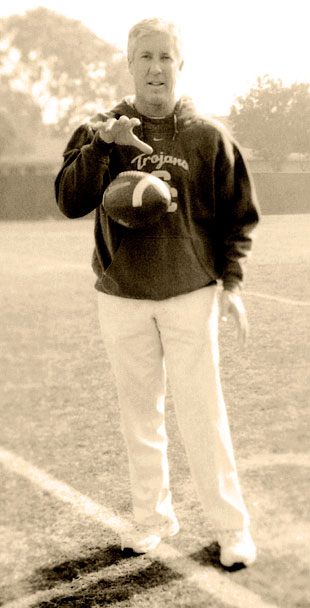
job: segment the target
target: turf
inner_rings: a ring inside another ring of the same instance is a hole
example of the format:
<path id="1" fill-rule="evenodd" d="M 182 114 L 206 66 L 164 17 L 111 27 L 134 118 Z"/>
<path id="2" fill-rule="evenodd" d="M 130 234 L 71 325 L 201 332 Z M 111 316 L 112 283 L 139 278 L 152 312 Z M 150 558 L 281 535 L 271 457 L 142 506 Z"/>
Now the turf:
<path id="1" fill-rule="evenodd" d="M 211 567 L 280 608 L 304 608 L 310 605 L 308 584 L 309 554 L 309 450 L 308 446 L 309 360 L 309 237 L 310 215 L 265 216 L 259 229 L 248 271 L 244 295 L 251 331 L 246 351 L 238 347 L 232 320 L 220 332 L 222 378 L 242 485 L 251 516 L 260 557 L 254 567 L 233 572 L 223 571 L 218 560 L 218 547 L 213 541 L 212 531 L 205 521 L 190 478 L 184 451 L 177 427 L 170 395 L 167 400 L 167 418 L 172 492 L 182 531 L 170 544 L 199 565 Z M 1 287 L 1 355 L 2 383 L 0 444 L 112 511 L 125 516 L 131 512 L 126 454 L 120 433 L 114 383 L 99 332 L 93 276 L 89 264 L 92 247 L 92 222 L 78 221 L 0 223 Z M 93 607 L 107 605 L 134 608 L 141 607 L 222 608 L 222 603 L 181 576 L 177 570 L 149 556 L 122 556 L 118 539 L 113 532 L 74 512 L 71 508 L 0 466 L 1 496 L 1 555 L 0 596 L 3 603 L 38 594 L 37 606 Z M 84 577 L 88 585 L 67 587 Z"/>

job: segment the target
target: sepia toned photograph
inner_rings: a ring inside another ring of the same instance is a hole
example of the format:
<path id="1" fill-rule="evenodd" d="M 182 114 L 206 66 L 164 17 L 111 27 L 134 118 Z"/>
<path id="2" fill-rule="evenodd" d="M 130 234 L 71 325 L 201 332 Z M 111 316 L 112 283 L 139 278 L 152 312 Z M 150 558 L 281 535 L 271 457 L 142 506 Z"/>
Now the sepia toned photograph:
<path id="1" fill-rule="evenodd" d="M 90 0 L 86 4 L 56 0 L 14 0 L 0 7 L 0 361 L 0 606 L 13 608 L 310 608 L 309 426 L 310 376 L 310 73 L 309 6 L 307 0 L 219 0 L 215 3 L 158 1 L 153 7 L 141 0 L 112 4 Z"/>

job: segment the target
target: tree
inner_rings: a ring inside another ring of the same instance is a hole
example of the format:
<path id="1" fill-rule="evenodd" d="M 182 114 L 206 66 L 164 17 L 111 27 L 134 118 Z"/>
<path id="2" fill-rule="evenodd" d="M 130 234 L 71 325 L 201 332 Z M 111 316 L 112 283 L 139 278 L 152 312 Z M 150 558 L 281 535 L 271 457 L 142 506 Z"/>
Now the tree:
<path id="1" fill-rule="evenodd" d="M 11 87 L 29 95 L 40 108 L 43 121 L 53 122 L 57 130 L 64 133 L 72 129 L 72 124 L 93 112 L 98 108 L 107 108 L 125 94 L 130 93 L 131 81 L 128 73 L 126 60 L 123 54 L 111 44 L 102 40 L 76 20 L 71 20 L 45 8 L 38 8 L 28 11 L 23 15 L 14 15 L 0 21 L 0 74 L 5 75 Z"/>
<path id="2" fill-rule="evenodd" d="M 8 78 L 0 74 L 0 157 L 9 152 L 22 152 L 31 151 L 34 146 L 34 133 L 36 137 L 41 133 L 44 127 L 41 120 L 41 110 L 39 106 L 30 95 L 17 89 L 11 88 Z"/>
<path id="3" fill-rule="evenodd" d="M 293 152 L 310 153 L 310 87 L 306 84 L 294 84 L 289 87 L 284 87 L 281 80 L 276 81 L 266 75 L 262 78 L 258 78 L 256 88 L 252 88 L 247 96 L 237 98 L 236 104 L 232 106 L 229 119 L 235 136 L 243 146 L 251 148 L 255 156 L 266 160 L 274 170 L 279 170 L 288 155 Z"/>
<path id="4" fill-rule="evenodd" d="M 303 83 L 298 84 L 294 83 L 291 88 L 292 94 L 290 113 L 290 124 L 292 136 L 292 141 L 293 151 L 305 156 L 310 157 L 310 85 Z"/>
<path id="5" fill-rule="evenodd" d="M 8 114 L 8 112 L 0 107 L 0 157 L 8 150 L 13 146 L 16 139 L 16 130 L 14 126 L 12 118 Z"/>

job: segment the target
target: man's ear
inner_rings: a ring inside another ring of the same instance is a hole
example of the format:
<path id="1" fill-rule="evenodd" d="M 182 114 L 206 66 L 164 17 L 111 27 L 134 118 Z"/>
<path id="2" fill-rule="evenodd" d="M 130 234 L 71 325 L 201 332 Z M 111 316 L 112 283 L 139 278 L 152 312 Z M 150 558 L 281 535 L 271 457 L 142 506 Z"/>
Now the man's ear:
<path id="1" fill-rule="evenodd" d="M 184 64 L 184 60 L 182 60 L 179 66 L 179 71 L 182 71 Z"/>

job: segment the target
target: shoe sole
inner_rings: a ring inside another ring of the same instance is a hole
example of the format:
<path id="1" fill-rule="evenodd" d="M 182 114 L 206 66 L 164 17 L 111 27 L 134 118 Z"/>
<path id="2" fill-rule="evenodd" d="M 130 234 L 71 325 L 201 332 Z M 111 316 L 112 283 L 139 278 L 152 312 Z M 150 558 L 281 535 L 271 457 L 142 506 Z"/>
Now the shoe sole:
<path id="1" fill-rule="evenodd" d="M 146 547 L 142 548 L 143 546 L 143 540 L 140 545 L 140 543 L 135 543 L 129 540 L 121 539 L 121 551 L 127 550 L 131 550 L 138 554 L 148 553 L 156 548 L 160 544 L 161 540 L 165 538 L 169 538 L 173 537 L 177 535 L 180 529 L 180 527 L 178 523 L 171 526 L 170 530 L 160 536 L 155 534 L 149 537 L 150 541 L 148 545 L 146 542 Z"/>
<path id="2" fill-rule="evenodd" d="M 256 554 L 252 556 L 247 558 L 237 557 L 239 556 L 237 556 L 233 558 L 225 560 L 225 558 L 220 557 L 220 562 L 223 566 L 228 568 L 232 567 L 237 564 L 242 564 L 246 567 L 251 566 L 256 560 Z"/>

